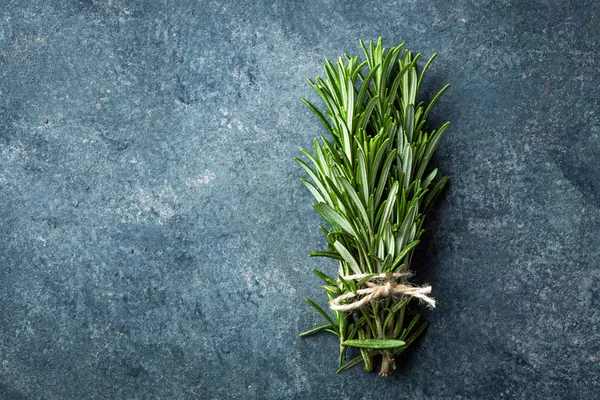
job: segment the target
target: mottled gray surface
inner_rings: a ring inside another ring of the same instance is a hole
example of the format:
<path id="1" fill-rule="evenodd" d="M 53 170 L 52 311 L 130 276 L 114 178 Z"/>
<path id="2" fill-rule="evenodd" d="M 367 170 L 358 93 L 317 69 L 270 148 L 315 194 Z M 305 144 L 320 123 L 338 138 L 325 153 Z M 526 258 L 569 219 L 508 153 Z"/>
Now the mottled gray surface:
<path id="1" fill-rule="evenodd" d="M 600 81 L 600 6 L 595 1 L 235 1 L 42 1 L 0 0 L 0 400 L 69 399 L 594 399 L 600 390 L 600 235 L 600 107 L 597 88 Z M 433 123 L 454 122 L 434 161 L 452 181 L 438 207 L 418 264 L 419 280 L 431 283 L 440 307 L 426 315 L 432 324 L 417 348 L 388 380 L 356 369 L 336 377 L 337 339 L 325 335 L 299 340 L 296 334 L 321 322 L 301 300 L 307 296 L 326 302 L 311 267 L 335 268 L 327 262 L 305 256 L 324 245 L 309 194 L 297 181 L 303 175 L 291 159 L 323 129 L 298 99 L 315 97 L 304 78 L 319 75 L 323 59 L 359 51 L 358 39 L 375 39 L 382 34 L 388 47 L 401 42 L 429 57 L 436 50 L 440 55 L 424 85 L 426 97 L 447 82 L 454 84 L 430 119 Z"/>

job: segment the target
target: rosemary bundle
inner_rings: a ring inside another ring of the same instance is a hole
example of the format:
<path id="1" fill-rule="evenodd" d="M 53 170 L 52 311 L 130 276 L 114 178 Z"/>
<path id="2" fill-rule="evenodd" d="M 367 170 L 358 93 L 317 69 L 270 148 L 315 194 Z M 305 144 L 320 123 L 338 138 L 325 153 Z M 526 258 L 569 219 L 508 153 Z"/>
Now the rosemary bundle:
<path id="1" fill-rule="evenodd" d="M 328 239 L 328 250 L 309 254 L 336 259 L 340 265 L 335 278 L 318 270 L 313 271 L 326 282 L 323 288 L 328 296 L 334 319 L 309 298 L 305 300 L 326 319 L 326 324 L 299 335 L 304 336 L 322 331 L 330 332 L 340 338 L 339 374 L 364 362 L 364 371 L 371 372 L 376 362 L 380 361 L 380 376 L 387 376 L 395 366 L 395 357 L 404 351 L 426 328 L 427 322 L 421 321 L 419 314 L 412 316 L 405 306 L 415 297 L 434 307 L 436 302 L 428 296 L 432 287 L 417 287 L 409 283 L 411 258 L 423 232 L 423 222 L 434 201 L 447 182 L 447 176 L 436 180 L 439 170 L 426 168 L 448 125 L 448 121 L 436 130 L 429 130 L 426 119 L 435 103 L 450 85 L 443 87 L 428 104 L 417 102 L 417 95 L 424 76 L 436 54 L 431 57 L 419 74 L 417 68 L 418 54 L 414 56 L 401 45 L 385 50 L 380 37 L 377 43 L 370 42 L 368 47 L 360 41 L 366 60 L 359 63 L 359 58 L 346 55 L 334 65 L 328 59 L 324 67 L 325 79 L 308 80 L 327 108 L 323 113 L 306 99 L 302 100 L 319 118 L 330 135 L 314 139 L 314 154 L 302 149 L 312 166 L 299 158 L 295 158 L 313 181 L 301 180 L 318 202 L 312 205 L 330 227 L 319 226 Z M 361 353 L 344 364 L 347 347 L 357 347 Z"/>

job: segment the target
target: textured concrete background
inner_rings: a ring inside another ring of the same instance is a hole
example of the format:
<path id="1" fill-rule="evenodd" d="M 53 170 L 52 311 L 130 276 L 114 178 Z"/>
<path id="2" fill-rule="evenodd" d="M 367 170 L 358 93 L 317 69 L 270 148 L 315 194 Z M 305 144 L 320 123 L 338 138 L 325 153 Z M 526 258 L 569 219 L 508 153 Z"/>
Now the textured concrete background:
<path id="1" fill-rule="evenodd" d="M 593 1 L 244 1 L 92 0 L 82 1 L 0 0 L 0 399 L 406 399 L 593 399 L 600 390 L 600 208 L 600 107 L 597 88 L 600 81 L 600 5 Z M 426 98 L 447 82 L 454 84 L 430 119 L 435 126 L 448 119 L 454 122 L 434 161 L 452 181 L 437 209 L 417 266 L 420 281 L 432 283 L 440 307 L 426 315 L 432 324 L 417 349 L 402 360 L 400 369 L 387 380 L 357 369 L 336 377 L 337 338 L 325 335 L 299 340 L 297 334 L 320 323 L 320 317 L 301 301 L 306 296 L 326 302 L 311 268 L 335 269 L 329 262 L 305 256 L 324 245 L 309 193 L 297 181 L 303 174 L 291 159 L 323 129 L 298 99 L 316 99 L 304 78 L 320 75 L 323 59 L 359 51 L 358 39 L 375 39 L 382 34 L 388 47 L 402 42 L 427 56 L 440 53 L 424 85 Z"/>

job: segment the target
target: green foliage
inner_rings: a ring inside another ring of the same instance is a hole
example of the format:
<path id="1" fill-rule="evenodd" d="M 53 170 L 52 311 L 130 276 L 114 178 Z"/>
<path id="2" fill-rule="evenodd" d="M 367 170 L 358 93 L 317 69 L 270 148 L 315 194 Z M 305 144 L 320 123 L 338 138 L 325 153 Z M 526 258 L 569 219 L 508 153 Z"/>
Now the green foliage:
<path id="1" fill-rule="evenodd" d="M 422 227 L 426 214 L 447 182 L 447 176 L 437 180 L 438 169 L 428 170 L 428 163 L 450 123 L 430 131 L 426 119 L 434 105 L 450 85 L 443 87 L 428 104 L 416 99 L 425 74 L 436 55 L 432 56 L 418 74 L 417 69 L 418 54 L 414 56 L 402 45 L 386 50 L 380 40 L 362 45 L 366 61 L 346 55 L 334 64 L 327 60 L 324 67 L 325 79 L 308 80 L 323 102 L 326 109 L 322 111 L 307 100 L 302 100 L 317 116 L 327 130 L 329 138 L 322 136 L 314 140 L 314 153 L 302 149 L 309 162 L 295 158 L 312 181 L 301 180 L 317 200 L 313 207 L 331 227 L 322 229 L 328 238 L 328 250 L 310 254 L 335 259 L 339 266 L 337 279 L 315 270 L 316 274 L 327 283 L 324 288 L 330 300 L 342 294 L 357 291 L 366 281 L 345 280 L 341 277 L 353 274 L 386 274 L 392 280 L 392 273 L 408 271 L 415 247 L 424 231 Z M 362 363 L 370 371 L 373 357 L 382 356 L 382 376 L 394 363 L 393 356 L 399 354 L 424 330 L 426 323 L 417 327 L 418 317 L 403 330 L 403 322 L 408 298 L 387 297 L 371 301 L 367 306 L 353 312 L 334 312 L 333 320 L 311 300 L 306 301 L 327 319 L 328 324 L 304 333 L 309 334 L 324 330 L 340 337 L 340 373 Z M 361 355 L 342 365 L 347 346 L 360 347 Z"/>
<path id="2" fill-rule="evenodd" d="M 351 340 L 347 340 L 342 344 L 346 346 L 351 346 L 360 348 L 375 349 L 379 349 L 400 348 L 405 346 L 405 342 L 400 340 L 386 339 L 353 339 Z"/>

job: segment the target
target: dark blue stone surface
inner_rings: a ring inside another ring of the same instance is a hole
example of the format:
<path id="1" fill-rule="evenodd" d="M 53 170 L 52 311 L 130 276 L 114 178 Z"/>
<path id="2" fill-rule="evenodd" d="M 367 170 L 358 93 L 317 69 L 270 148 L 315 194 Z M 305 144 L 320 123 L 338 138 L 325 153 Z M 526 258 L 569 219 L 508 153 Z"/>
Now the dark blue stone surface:
<path id="1" fill-rule="evenodd" d="M 594 1 L 245 1 L 139 0 L 33 1 L 0 0 L 0 400 L 70 399 L 595 399 L 600 391 L 600 107 L 598 89 L 600 78 L 600 5 Z M 453 121 L 434 161 L 452 181 L 435 212 L 417 264 L 418 282 L 432 283 L 439 307 L 426 313 L 431 325 L 415 350 L 399 361 L 400 367 L 387 380 L 357 369 L 336 377 L 337 338 L 324 335 L 299 340 L 297 333 L 320 324 L 320 317 L 301 301 L 306 296 L 327 303 L 311 268 L 336 269 L 333 265 L 306 255 L 324 246 L 309 193 L 297 182 L 303 173 L 291 160 L 323 130 L 299 98 L 317 99 L 304 79 L 320 75 L 323 59 L 359 53 L 358 39 L 371 40 L 382 35 L 388 47 L 403 42 L 426 57 L 440 52 L 423 86 L 425 99 L 447 82 L 454 84 L 431 116 L 432 125 Z"/>

